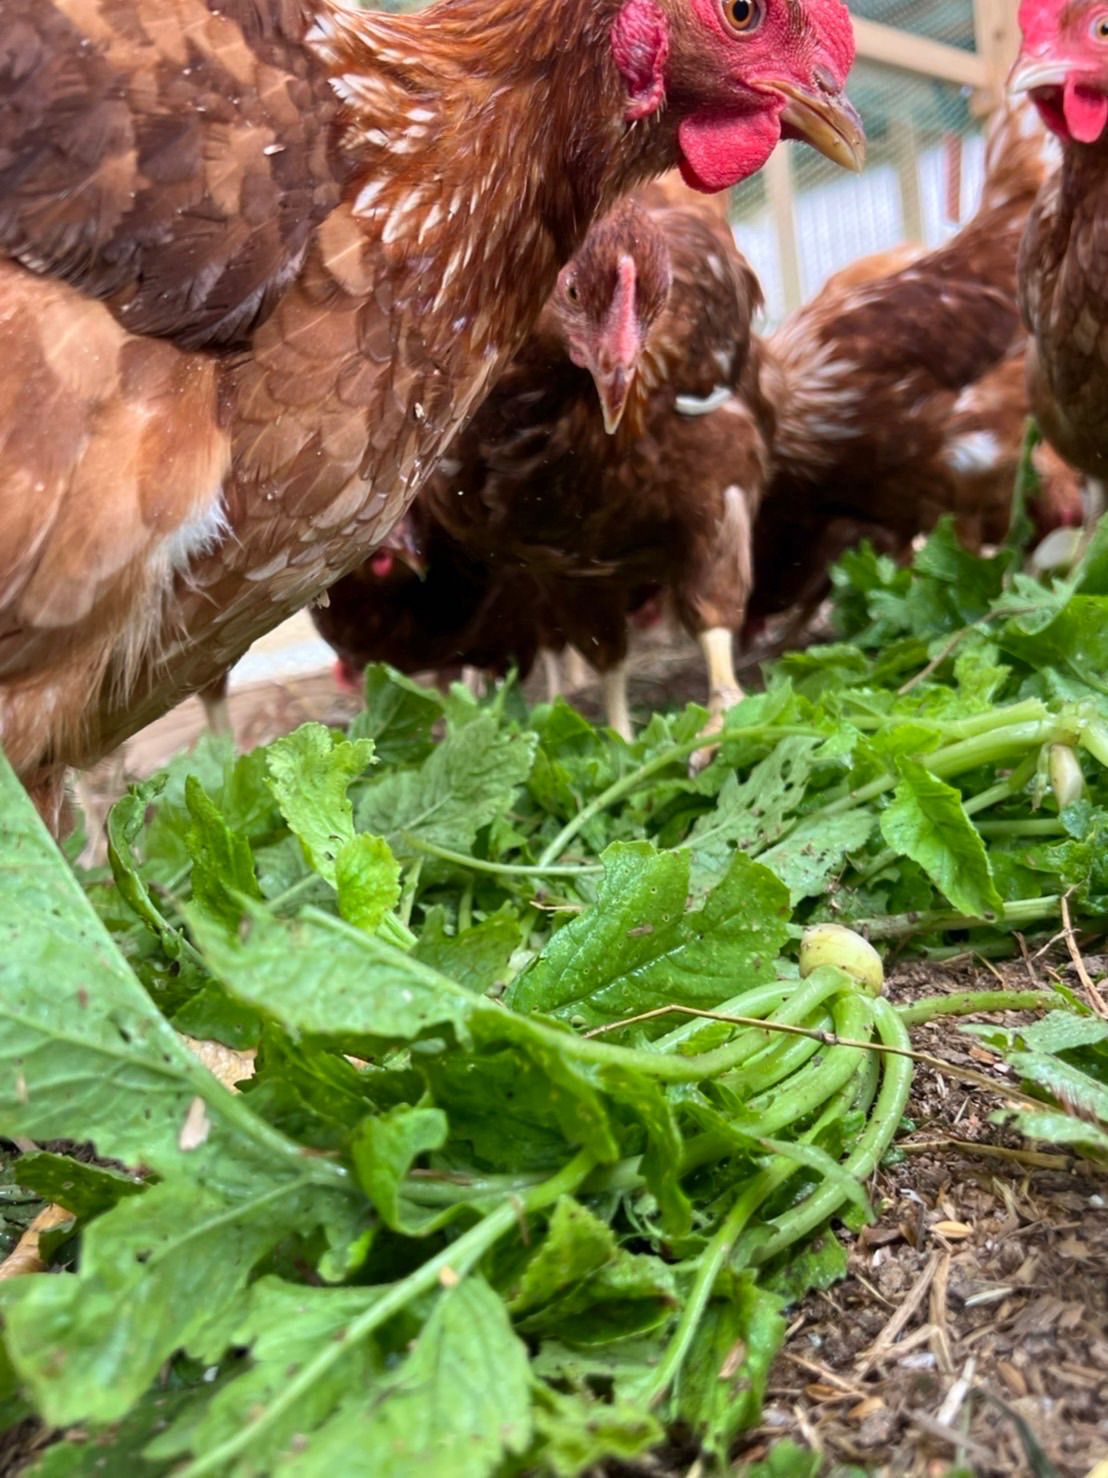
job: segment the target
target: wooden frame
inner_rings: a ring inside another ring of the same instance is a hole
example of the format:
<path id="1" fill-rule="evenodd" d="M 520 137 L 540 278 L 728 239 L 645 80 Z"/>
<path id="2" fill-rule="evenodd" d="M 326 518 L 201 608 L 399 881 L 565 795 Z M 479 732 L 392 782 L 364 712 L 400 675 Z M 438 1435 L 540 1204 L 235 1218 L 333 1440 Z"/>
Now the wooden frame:
<path id="1" fill-rule="evenodd" d="M 975 110 L 985 114 L 997 105 L 1003 94 L 1006 79 L 1018 50 L 1019 35 L 1016 17 L 1016 0 L 972 0 L 976 51 L 972 52 L 857 16 L 853 20 L 859 58 L 974 90 Z M 788 151 L 777 150 L 764 168 L 767 194 L 778 245 L 784 295 L 788 312 L 799 306 L 803 297 L 796 225 L 794 179 Z M 923 234 L 918 180 L 902 174 L 901 186 L 906 222 L 914 234 Z"/>

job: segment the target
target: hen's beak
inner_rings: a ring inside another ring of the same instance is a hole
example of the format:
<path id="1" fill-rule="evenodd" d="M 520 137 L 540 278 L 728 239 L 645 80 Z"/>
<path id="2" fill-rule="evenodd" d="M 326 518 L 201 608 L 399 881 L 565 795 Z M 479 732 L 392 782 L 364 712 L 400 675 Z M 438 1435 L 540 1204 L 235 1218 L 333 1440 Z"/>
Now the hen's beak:
<path id="1" fill-rule="evenodd" d="M 780 116 L 784 136 L 802 139 L 838 165 L 854 172 L 861 172 L 864 165 L 866 142 L 861 118 L 844 93 L 817 85 L 809 88 L 790 80 L 773 79 L 765 85 L 789 99 Z"/>
<path id="2" fill-rule="evenodd" d="M 612 435 L 616 431 L 624 415 L 643 347 L 643 332 L 637 316 L 637 268 L 632 256 L 623 253 L 618 262 L 615 290 L 601 330 L 589 356 L 589 366 L 600 400 L 606 433 Z"/>
<path id="3" fill-rule="evenodd" d="M 396 558 L 421 580 L 425 579 L 427 572 L 427 564 L 422 555 L 414 547 L 406 547 L 395 550 Z"/>
<path id="4" fill-rule="evenodd" d="M 608 435 L 614 434 L 623 418 L 634 377 L 634 368 L 620 363 L 603 372 L 595 368 L 593 375 L 601 406 L 605 430 Z"/>
<path id="5" fill-rule="evenodd" d="M 1019 58 L 1008 79 L 1008 91 L 1014 95 L 1025 94 L 1041 88 L 1064 87 L 1068 77 L 1069 69 L 1068 63 L 1056 59 L 1048 60 L 1032 56 Z"/>

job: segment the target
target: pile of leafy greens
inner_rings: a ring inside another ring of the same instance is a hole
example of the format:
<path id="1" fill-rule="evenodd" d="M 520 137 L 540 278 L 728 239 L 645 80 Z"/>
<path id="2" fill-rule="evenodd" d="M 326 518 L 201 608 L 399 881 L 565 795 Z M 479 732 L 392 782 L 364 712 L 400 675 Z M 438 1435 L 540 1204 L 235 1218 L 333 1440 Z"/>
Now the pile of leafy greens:
<path id="1" fill-rule="evenodd" d="M 62 861 L 8 769 L 0 770 L 0 1125 L 21 1147 L 0 1194 L 41 1197 L 71 1214 L 41 1242 L 53 1270 L 1 1283 L 3 1423 L 34 1413 L 64 1436 L 39 1454 L 31 1473 L 238 1474 L 578 1474 L 605 1458 L 633 1458 L 675 1435 L 721 1461 L 759 1409 L 790 1301 L 842 1274 L 846 1252 L 828 1225 L 866 1218 L 864 1184 L 893 1141 L 909 1092 L 908 1026 L 931 1008 L 896 1009 L 832 965 L 800 977 L 796 943 L 806 923 L 849 922 L 885 947 L 1010 953 L 1013 931 L 1056 933 L 1064 897 L 1075 927 L 1099 927 L 1108 911 L 1108 532 L 1100 531 L 1073 574 L 1045 585 L 1017 572 L 1015 552 L 972 559 L 941 526 L 909 570 L 860 550 L 835 572 L 841 642 L 785 656 L 728 718 L 713 762 L 690 774 L 705 711 L 656 714 L 630 745 L 558 701 L 529 710 L 510 683 L 482 702 L 460 688 L 443 697 L 381 667 L 367 673 L 365 709 L 346 735 L 314 723 L 241 757 L 211 738 L 119 802 L 109 818 L 110 869 L 84 874 Z M 1107 1031 L 1077 1000 L 1059 992 L 1053 1017 L 1021 1034 L 989 1031 L 1057 1121 L 1082 1083 L 1081 1147 L 1102 1152 Z M 198 1062 L 186 1039 L 213 1039 L 254 1057 L 254 1073 L 229 1092 Z M 980 995 L 975 1006 L 1038 1002 Z"/>

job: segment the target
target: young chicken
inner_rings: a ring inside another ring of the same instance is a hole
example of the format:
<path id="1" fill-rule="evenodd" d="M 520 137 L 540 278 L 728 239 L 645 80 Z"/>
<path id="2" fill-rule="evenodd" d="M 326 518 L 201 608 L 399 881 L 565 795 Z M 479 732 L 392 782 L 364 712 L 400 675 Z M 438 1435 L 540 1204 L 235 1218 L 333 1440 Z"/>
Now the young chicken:
<path id="1" fill-rule="evenodd" d="M 595 226 L 567 268 L 530 339 L 485 405 L 451 449 L 449 469 L 434 476 L 423 497 L 432 516 L 495 580 L 513 581 L 525 623 L 536 615 L 547 647 L 573 646 L 603 675 L 610 724 L 626 736 L 631 732 L 626 690 L 628 616 L 655 591 L 668 592 L 680 623 L 701 642 L 708 669 L 709 706 L 717 713 L 740 696 L 731 657 L 732 630 L 741 623 L 750 577 L 750 526 L 765 477 L 773 415 L 760 389 L 757 356 L 751 353 L 751 317 L 762 299 L 755 278 L 734 244 L 723 206 L 702 201 L 672 180 L 639 193 Z"/>
<path id="2" fill-rule="evenodd" d="M 1019 259 L 1021 307 L 1033 340 L 1029 366 L 1030 399 L 1040 428 L 1059 453 L 1096 481 L 1095 501 L 1103 507 L 1108 476 L 1108 87 L 1108 5 L 1094 0 L 1023 0 L 1018 14 L 1024 43 L 1010 82 L 1013 92 L 1028 94 L 1042 119 L 1061 143 L 1062 165 L 1044 186 L 1034 206 Z"/>
<path id="3" fill-rule="evenodd" d="M 340 0 L 0 0 L 0 314 L 6 353 L 0 388 L 0 739 L 47 814 L 57 813 L 63 766 L 88 761 L 224 670 L 262 633 L 317 595 L 376 548 L 520 345 L 591 220 L 636 184 L 678 164 L 697 189 L 719 190 L 758 170 L 782 136 L 804 136 L 845 164 L 859 162 L 861 126 L 840 92 L 854 53 L 849 16 L 839 0 L 446 0 L 414 16 L 372 13 Z"/>
<path id="4" fill-rule="evenodd" d="M 755 586 L 750 609 L 755 621 L 799 603 L 802 616 L 824 596 L 827 566 L 847 547 L 867 535 L 888 553 L 906 554 L 914 537 L 951 512 L 968 543 L 1003 538 L 1028 408 L 1022 370 L 1025 347 L 1016 297 L 1016 259 L 1028 212 L 1049 166 L 1047 135 L 1029 108 L 1002 109 L 990 124 L 983 195 L 975 216 L 944 247 L 893 261 L 890 271 L 841 274 L 770 337 L 766 348 L 780 378 L 773 474 L 755 531 Z M 1048 525 L 1056 506 L 1080 506 L 1074 473 L 1041 449 L 1038 455 L 1048 488 L 1039 512 Z"/>

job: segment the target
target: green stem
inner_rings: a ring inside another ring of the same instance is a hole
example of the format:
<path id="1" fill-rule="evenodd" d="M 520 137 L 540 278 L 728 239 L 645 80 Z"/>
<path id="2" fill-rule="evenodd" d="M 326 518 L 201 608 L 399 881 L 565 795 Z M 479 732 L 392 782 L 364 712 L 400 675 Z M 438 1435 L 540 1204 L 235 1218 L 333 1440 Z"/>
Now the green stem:
<path id="1" fill-rule="evenodd" d="M 526 877 L 595 875 L 603 873 L 604 869 L 601 863 L 592 864 L 549 866 L 500 863 L 472 857 L 409 835 L 405 833 L 404 842 L 410 849 L 473 871 L 497 875 L 516 875 Z"/>
<path id="2" fill-rule="evenodd" d="M 1062 837 L 1068 835 L 1066 828 L 1060 821 L 1052 818 L 1041 819 L 984 821 L 977 824 L 977 829 L 983 837 Z"/>
<path id="3" fill-rule="evenodd" d="M 899 1018 L 905 1026 L 920 1025 L 941 1016 L 952 1015 L 960 1016 L 986 1012 L 1046 1009 L 1059 1004 L 1059 996 L 1054 991 L 1042 990 L 1019 991 L 1015 990 L 956 992 L 949 995 L 929 997 L 895 1009 Z"/>
<path id="4" fill-rule="evenodd" d="M 852 928 L 872 939 L 896 938 L 922 932 L 989 927 L 1015 928 L 1059 915 L 1059 901 L 1057 894 L 1006 903 L 1002 919 L 988 920 L 950 910 L 918 911 L 878 918 L 843 920 Z"/>
<path id="5" fill-rule="evenodd" d="M 763 1047 L 761 1028 L 753 1028 L 720 1048 L 689 1056 L 664 1055 L 656 1050 L 627 1048 L 553 1027 L 536 1018 L 527 1018 L 528 1035 L 551 1049 L 557 1056 L 615 1068 L 622 1066 L 668 1083 L 695 1083 L 733 1071 Z M 490 1029 L 490 1039 L 495 1040 L 498 1029 L 515 1014 L 476 995 L 427 965 L 422 964 L 379 939 L 368 936 L 340 918 L 311 907 L 304 916 L 355 943 L 377 960 L 390 954 L 425 985 L 444 994 L 467 1002 L 472 1021 Z M 847 975 L 828 966 L 812 974 L 803 990 L 795 990 L 789 1000 L 767 1025 L 768 1031 L 777 1022 L 796 1026 L 826 998 L 844 993 L 848 999 L 865 1000 Z"/>
<path id="6" fill-rule="evenodd" d="M 519 1226 L 521 1217 L 542 1210 L 565 1194 L 572 1194 L 591 1171 L 595 1162 L 589 1152 L 581 1151 L 557 1175 L 517 1197 L 513 1196 L 405 1278 L 387 1288 L 371 1306 L 348 1324 L 340 1337 L 328 1342 L 286 1382 L 268 1405 L 230 1437 L 178 1472 L 177 1478 L 198 1478 L 215 1472 L 252 1445 L 354 1347 L 419 1296 L 434 1289 L 442 1274 L 462 1276 L 507 1232 Z"/>
<path id="7" fill-rule="evenodd" d="M 384 916 L 378 928 L 378 932 L 380 937 L 400 949 L 409 950 L 413 948 L 417 942 L 417 936 L 394 914 L 390 913 Z"/>
<path id="8" fill-rule="evenodd" d="M 410 926 L 411 918 L 418 893 L 423 863 L 421 858 L 417 857 L 405 877 L 403 892 L 398 907 L 398 916 L 406 928 Z"/>
<path id="9" fill-rule="evenodd" d="M 564 853 L 569 844 L 594 817 L 633 791 L 657 772 L 688 758 L 705 744 L 704 736 L 700 735 L 681 744 L 669 747 L 610 785 L 570 819 L 540 856 L 538 866 L 544 870 Z M 822 737 L 817 730 L 800 726 L 779 726 L 754 725 L 726 729 L 717 737 L 720 742 L 743 738 L 775 739 L 800 734 Z"/>
<path id="10" fill-rule="evenodd" d="M 913 1063 L 910 1058 L 889 1053 L 884 1055 L 884 1069 L 880 1091 L 871 1116 L 853 1151 L 842 1164 L 842 1170 L 862 1183 L 873 1173 L 894 1137 L 906 1107 L 911 1084 Z M 801 1203 L 767 1224 L 773 1230 L 768 1239 L 750 1248 L 750 1262 L 757 1266 L 765 1263 L 807 1234 L 833 1214 L 846 1198 L 846 1193 L 837 1182 L 825 1181 Z M 905 1026 L 889 1003 L 879 998 L 873 1002 L 874 1019 L 881 1041 L 888 1046 L 910 1051 L 910 1040 Z"/>
<path id="11" fill-rule="evenodd" d="M 310 872 L 281 892 L 266 900 L 267 905 L 271 911 L 276 912 L 290 902 L 310 891 L 314 885 L 326 883 L 324 879 L 316 872 Z"/>
<path id="12" fill-rule="evenodd" d="M 756 1017 L 772 1013 L 786 1001 L 797 995 L 802 986 L 798 980 L 784 982 L 778 981 L 751 989 L 731 998 L 712 1009 L 721 1016 L 730 1015 Z M 652 1042 L 652 1049 L 661 1052 L 677 1051 L 693 1036 L 714 1025 L 719 1025 L 710 1019 L 699 1017 L 686 1017 L 680 1025 Z"/>
<path id="13" fill-rule="evenodd" d="M 1072 736 L 1069 728 L 1055 720 L 1039 720 L 995 727 L 995 716 L 991 716 L 993 725 L 988 731 L 953 743 L 922 757 L 921 761 L 934 776 L 948 779 L 958 774 L 1002 759 L 1013 750 L 1060 741 Z M 787 835 L 802 819 L 807 825 L 816 819 L 834 816 L 874 800 L 900 783 L 897 775 L 888 773 L 865 785 L 849 791 L 838 799 L 795 819 L 782 836 Z"/>
<path id="14" fill-rule="evenodd" d="M 964 802 L 965 811 L 971 816 L 996 804 L 1020 793 L 1037 768 L 1039 756 L 1037 751 L 1029 755 L 1015 767 L 1009 775 L 992 786 L 974 796 L 967 798 Z"/>
<path id="15" fill-rule="evenodd" d="M 756 1117 L 758 1123 L 750 1125 L 746 1132 L 770 1137 L 787 1125 L 806 1118 L 853 1077 L 859 1065 L 864 1049 L 860 1047 L 831 1046 L 823 1061 L 798 1073 L 784 1090 L 776 1089 L 750 1099 L 744 1106 L 745 1115 Z M 859 993 L 841 995 L 833 1004 L 832 1013 L 836 1035 L 854 1041 L 868 1040 L 872 1024 L 871 1001 Z"/>
<path id="16" fill-rule="evenodd" d="M 687 1296 L 678 1325 L 644 1394 L 647 1405 L 656 1405 L 666 1393 L 685 1362 L 718 1277 L 730 1256 L 736 1241 L 750 1219 L 779 1186 L 795 1173 L 795 1163 L 776 1158 L 749 1182 L 701 1254 L 695 1278 Z"/>

